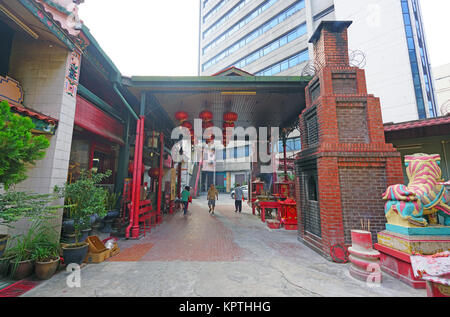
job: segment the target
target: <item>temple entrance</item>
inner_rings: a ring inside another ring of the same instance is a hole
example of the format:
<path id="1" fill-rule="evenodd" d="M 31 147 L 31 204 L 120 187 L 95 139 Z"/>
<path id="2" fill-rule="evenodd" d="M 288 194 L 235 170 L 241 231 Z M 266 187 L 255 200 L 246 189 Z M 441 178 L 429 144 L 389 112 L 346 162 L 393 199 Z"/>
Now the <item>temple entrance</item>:
<path id="1" fill-rule="evenodd" d="M 249 74 L 242 74 L 236 69 L 230 69 L 211 77 L 134 77 L 125 81 L 129 90 L 140 103 L 140 109 L 136 130 L 134 146 L 131 150 L 132 159 L 129 163 L 129 177 L 133 179 L 131 185 L 130 209 L 123 214 L 128 224 L 125 235 L 131 238 L 136 238 L 145 233 L 145 229 L 162 222 L 162 200 L 169 205 L 169 214 L 174 213 L 180 206 L 181 191 L 188 185 L 194 198 L 207 189 L 213 183 L 222 195 L 230 196 L 230 192 L 239 184 L 243 187 L 245 197 L 250 204 L 253 215 L 259 214 L 262 221 L 272 226 L 271 221 L 281 223 L 289 212 L 296 221 L 294 183 L 287 177 L 288 173 L 279 166 L 280 158 L 276 158 L 280 138 L 284 138 L 298 126 L 298 118 L 305 104 L 305 89 L 310 77 L 256 77 Z M 170 156 L 176 174 L 175 197 L 168 197 L 161 187 L 149 186 L 152 178 L 165 183 L 166 173 L 160 162 L 160 152 Z M 185 128 L 189 136 L 179 143 L 179 135 L 172 135 L 176 128 Z M 149 210 L 148 205 L 140 207 L 145 198 L 152 204 L 150 215 L 142 216 L 142 210 Z M 254 181 L 267 182 L 261 191 L 252 185 Z M 289 198 L 294 204 L 292 209 L 279 203 Z M 284 181 L 292 187 L 290 191 L 282 191 Z M 290 230 L 297 228 L 292 219 L 288 224 Z M 154 143 L 154 135 L 159 135 L 158 143 Z M 241 133 L 230 134 L 228 128 Z M 205 134 L 210 130 L 214 131 L 214 136 Z M 277 173 L 285 174 L 278 179 Z M 213 153 L 209 159 L 207 152 Z"/>

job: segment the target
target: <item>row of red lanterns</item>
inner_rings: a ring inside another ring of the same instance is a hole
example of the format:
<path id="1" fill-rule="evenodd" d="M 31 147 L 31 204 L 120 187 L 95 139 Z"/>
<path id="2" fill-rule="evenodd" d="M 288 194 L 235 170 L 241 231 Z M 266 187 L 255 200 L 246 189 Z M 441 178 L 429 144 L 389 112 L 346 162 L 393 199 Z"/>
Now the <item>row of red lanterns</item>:
<path id="1" fill-rule="evenodd" d="M 235 123 L 238 119 L 238 115 L 234 112 L 229 111 L 229 112 L 224 113 L 223 118 L 224 123 L 223 124 L 223 144 L 225 147 L 228 143 L 226 131 L 227 128 L 235 128 Z M 192 141 L 194 141 L 194 132 L 193 127 L 191 123 L 187 121 L 189 116 L 185 111 L 179 111 L 175 113 L 175 117 L 179 122 L 181 126 L 186 128 L 190 130 L 191 134 Z M 208 110 L 204 110 L 198 115 L 202 120 L 202 128 L 205 130 L 214 126 L 213 121 L 212 123 L 213 117 L 213 113 Z M 207 142 L 211 142 L 214 138 L 212 134 L 211 137 L 207 138 Z"/>

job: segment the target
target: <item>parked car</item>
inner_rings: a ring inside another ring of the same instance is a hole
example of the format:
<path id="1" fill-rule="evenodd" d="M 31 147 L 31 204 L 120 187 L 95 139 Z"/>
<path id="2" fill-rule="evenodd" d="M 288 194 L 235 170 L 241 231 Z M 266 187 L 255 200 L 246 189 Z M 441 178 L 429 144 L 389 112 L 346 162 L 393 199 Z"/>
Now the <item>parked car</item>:
<path id="1" fill-rule="evenodd" d="M 244 195 L 244 199 L 247 200 L 248 200 L 248 186 L 247 185 L 239 187 L 242 189 Z M 231 198 L 234 199 L 235 199 L 235 192 L 234 188 L 231 192 Z"/>

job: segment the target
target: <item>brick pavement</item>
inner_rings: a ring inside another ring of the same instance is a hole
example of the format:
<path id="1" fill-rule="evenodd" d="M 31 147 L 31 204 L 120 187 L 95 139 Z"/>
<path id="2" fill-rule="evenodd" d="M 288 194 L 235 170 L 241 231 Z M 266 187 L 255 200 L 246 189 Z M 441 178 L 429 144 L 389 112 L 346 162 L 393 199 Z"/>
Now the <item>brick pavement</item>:
<path id="1" fill-rule="evenodd" d="M 121 248 L 121 254 L 108 260 L 112 262 L 128 261 L 235 261 L 242 257 L 245 251 L 233 242 L 233 234 L 231 230 L 224 226 L 224 224 L 215 217 L 220 214 L 227 214 L 228 218 L 235 218 L 233 222 L 238 223 L 238 215 L 235 214 L 231 206 L 221 206 L 219 211 L 214 215 L 210 215 L 206 207 L 198 203 L 190 204 L 189 213 L 186 217 L 181 212 L 165 217 L 163 224 L 152 230 L 152 232 L 142 239 L 134 242 L 125 243 Z"/>

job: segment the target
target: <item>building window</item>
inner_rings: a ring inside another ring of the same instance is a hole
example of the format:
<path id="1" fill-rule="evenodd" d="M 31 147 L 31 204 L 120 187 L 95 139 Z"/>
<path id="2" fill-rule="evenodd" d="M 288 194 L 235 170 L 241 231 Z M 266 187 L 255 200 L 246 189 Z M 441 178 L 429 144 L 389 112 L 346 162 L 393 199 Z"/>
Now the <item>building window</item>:
<path id="1" fill-rule="evenodd" d="M 202 65 L 203 72 L 204 71 L 211 67 L 254 40 L 270 29 L 286 20 L 291 16 L 304 8 L 305 4 L 304 0 L 300 0 L 292 6 L 253 31 L 249 34 L 225 49 Z M 234 32 L 226 31 L 223 35 L 218 37 L 202 50 L 204 54 L 210 49 L 216 46 L 220 42 Z M 295 35 L 296 37 L 303 35 L 303 27 L 306 33 L 306 24 L 305 26 L 301 26 L 290 34 L 291 38 Z M 284 41 L 288 39 L 280 39 L 279 46 L 285 45 Z M 256 58 L 256 56 L 248 56 L 249 58 Z M 298 32 L 299 33 L 291 34 L 294 32 Z M 255 52 L 259 54 L 259 51 Z M 253 59 L 252 62 L 256 59 Z"/>
<path id="2" fill-rule="evenodd" d="M 415 90 L 419 119 L 423 119 L 427 117 L 425 107 L 421 82 L 416 51 L 415 41 L 414 40 L 412 28 L 410 12 L 407 0 L 401 0 L 402 9 L 403 15 L 408 48 L 409 52 L 412 73 Z"/>
<path id="3" fill-rule="evenodd" d="M 305 0 L 299 0 L 293 5 L 284 11 L 274 18 L 267 22 L 262 26 L 253 32 L 252 33 L 226 49 L 216 56 L 213 59 L 220 55 L 225 53 L 227 55 L 225 57 L 229 55 L 228 50 L 234 51 L 239 48 L 247 44 L 263 33 L 263 29 L 267 30 L 282 22 L 289 17 L 295 13 L 299 11 L 305 7 Z M 202 51 L 203 55 L 211 49 L 215 47 L 223 41 L 232 35 L 240 29 L 249 23 L 259 15 L 273 5 L 273 4 L 279 0 L 269 0 L 264 3 L 249 14 L 226 31 L 214 39 L 208 45 L 204 47 Z"/>
<path id="4" fill-rule="evenodd" d="M 256 51 L 250 54 L 238 61 L 234 63 L 227 67 L 234 66 L 238 68 L 243 68 L 248 65 L 281 47 L 285 45 L 306 34 L 306 24 L 304 24 L 299 27 L 268 44 Z M 286 68 L 287 70 L 288 65 L 286 62 Z"/>
<path id="5" fill-rule="evenodd" d="M 290 138 L 286 140 L 286 150 L 287 152 L 300 151 L 301 149 L 301 138 L 299 137 L 295 138 Z M 279 153 L 284 153 L 283 145 L 283 141 L 281 139 L 279 142 Z"/>
<path id="6" fill-rule="evenodd" d="M 207 22 L 207 20 L 208 20 L 222 7 L 230 0 L 222 0 L 203 17 L 203 24 Z M 204 7 L 206 4 L 205 2 Z"/>
<path id="7" fill-rule="evenodd" d="M 281 72 L 282 71 L 293 67 L 309 60 L 309 53 L 307 49 L 297 54 L 279 62 L 271 66 L 256 73 L 256 76 L 273 76 Z"/>
<path id="8" fill-rule="evenodd" d="M 203 33 L 203 38 L 205 38 L 213 32 L 220 26 L 228 20 L 236 13 L 252 0 L 241 0 L 238 4 L 231 9 L 220 18 L 212 25 L 206 30 Z"/>
<path id="9" fill-rule="evenodd" d="M 314 175 L 310 175 L 308 179 L 308 200 L 311 201 L 318 201 L 317 186 L 316 178 Z"/>

